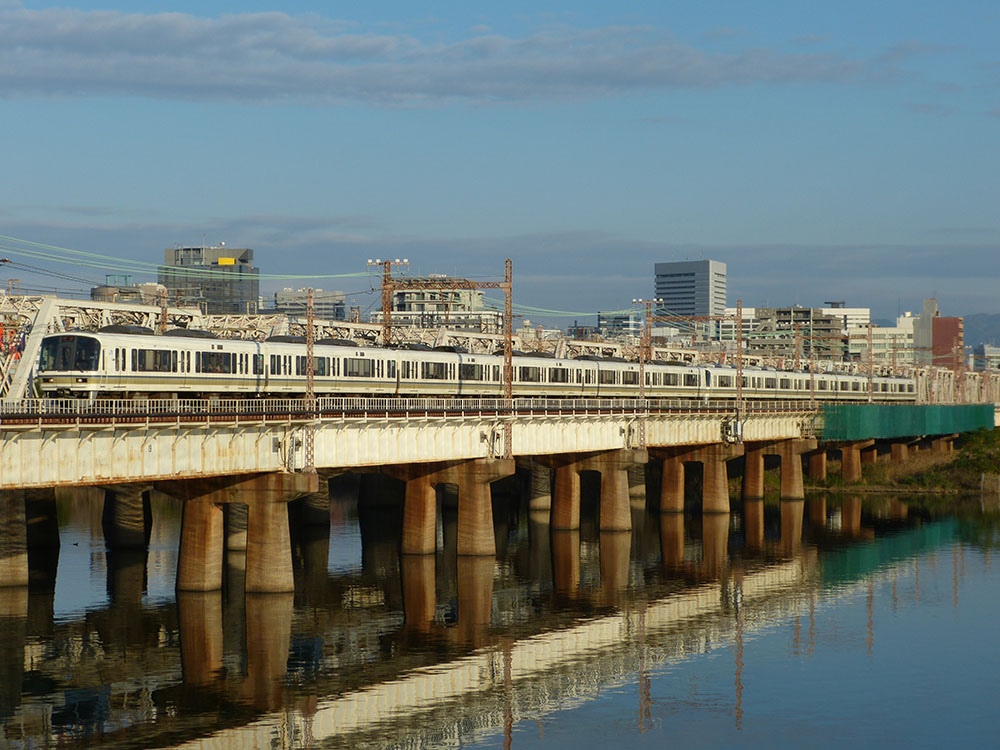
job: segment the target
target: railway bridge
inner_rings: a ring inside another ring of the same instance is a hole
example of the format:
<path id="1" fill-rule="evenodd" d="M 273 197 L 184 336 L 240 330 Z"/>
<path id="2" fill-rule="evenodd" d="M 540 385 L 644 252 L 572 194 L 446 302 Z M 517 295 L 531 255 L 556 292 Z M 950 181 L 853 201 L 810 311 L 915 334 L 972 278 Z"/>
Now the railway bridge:
<path id="1" fill-rule="evenodd" d="M 650 456 L 658 469 L 658 508 L 664 513 L 684 511 L 686 466 L 702 465 L 701 501 L 703 513 L 729 513 L 728 461 L 742 460 L 744 503 L 763 501 L 765 457 L 781 463 L 781 498 L 794 501 L 803 499 L 803 464 L 823 475 L 829 450 L 839 451 L 848 476 L 890 442 L 894 461 L 924 444 L 947 451 L 957 433 L 995 424 L 994 405 L 911 406 L 847 405 L 820 407 L 801 401 L 749 401 L 737 412 L 732 401 L 638 400 L 320 398 L 312 408 L 303 399 L 205 400 L 21 400 L 0 404 L 0 511 L 3 523 L 19 530 L 0 558 L 0 584 L 16 586 L 28 583 L 28 545 L 46 529 L 57 535 L 51 489 L 60 485 L 97 486 L 106 489 L 107 538 L 112 546 L 142 546 L 148 521 L 148 491 L 154 488 L 185 502 L 177 590 L 209 591 L 222 587 L 222 549 L 236 545 L 247 549 L 247 592 L 280 592 L 294 589 L 286 502 L 317 493 L 320 479 L 347 472 L 380 472 L 405 483 L 401 552 L 416 555 L 434 553 L 438 493 L 458 489 L 458 556 L 494 556 L 491 485 L 522 471 L 531 473 L 529 509 L 546 516 L 553 530 L 580 528 L 581 476 L 588 472 L 600 475 L 600 530 L 607 532 L 629 532 L 631 503 L 644 502 Z M 320 519 L 327 510 L 320 501 L 315 509 Z"/>

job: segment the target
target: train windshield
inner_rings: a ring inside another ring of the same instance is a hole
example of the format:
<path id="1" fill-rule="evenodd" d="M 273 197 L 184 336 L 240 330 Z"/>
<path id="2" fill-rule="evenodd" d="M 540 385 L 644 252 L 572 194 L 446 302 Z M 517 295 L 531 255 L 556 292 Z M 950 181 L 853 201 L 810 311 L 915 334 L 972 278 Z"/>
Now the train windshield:
<path id="1" fill-rule="evenodd" d="M 51 371 L 95 371 L 99 368 L 100 344 L 98 340 L 88 337 L 68 335 L 50 337 L 43 341 L 41 349 L 39 368 L 40 372 Z"/>

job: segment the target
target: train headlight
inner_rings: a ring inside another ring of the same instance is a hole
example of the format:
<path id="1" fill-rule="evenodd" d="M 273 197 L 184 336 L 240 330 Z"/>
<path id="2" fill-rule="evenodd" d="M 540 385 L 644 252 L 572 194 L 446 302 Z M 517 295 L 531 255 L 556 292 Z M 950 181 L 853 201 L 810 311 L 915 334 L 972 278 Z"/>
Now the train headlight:
<path id="1" fill-rule="evenodd" d="M 79 377 L 75 379 L 76 384 L 77 383 L 87 383 L 89 379 Z"/>

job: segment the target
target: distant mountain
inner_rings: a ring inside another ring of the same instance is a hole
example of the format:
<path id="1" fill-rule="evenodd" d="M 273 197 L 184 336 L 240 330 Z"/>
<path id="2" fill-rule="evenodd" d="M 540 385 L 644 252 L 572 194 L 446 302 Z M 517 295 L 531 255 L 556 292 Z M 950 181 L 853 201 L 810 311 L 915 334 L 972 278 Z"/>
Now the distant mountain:
<path id="1" fill-rule="evenodd" d="M 967 346 L 977 346 L 984 343 L 995 346 L 1000 346 L 1000 314 L 988 314 L 978 313 L 964 316 L 964 341 Z"/>

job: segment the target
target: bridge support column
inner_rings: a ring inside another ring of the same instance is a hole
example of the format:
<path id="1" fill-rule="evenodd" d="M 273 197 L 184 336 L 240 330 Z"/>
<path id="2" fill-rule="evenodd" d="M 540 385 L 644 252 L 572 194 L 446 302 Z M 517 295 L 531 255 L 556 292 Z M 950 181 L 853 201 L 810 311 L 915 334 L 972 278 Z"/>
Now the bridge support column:
<path id="1" fill-rule="evenodd" d="M 742 497 L 743 501 L 752 500 L 762 500 L 764 496 L 764 446 L 757 444 L 746 444 L 744 451 L 744 471 L 742 485 Z"/>
<path id="2" fill-rule="evenodd" d="M 645 464 L 634 464 L 629 466 L 627 471 L 628 485 L 628 493 L 630 504 L 636 508 L 645 508 L 646 500 L 646 487 Z"/>
<path id="3" fill-rule="evenodd" d="M 954 449 L 954 442 L 955 435 L 951 435 L 949 436 L 943 436 L 935 438 L 931 441 L 931 449 L 933 453 L 942 454 L 952 453 Z"/>
<path id="4" fill-rule="evenodd" d="M 686 460 L 699 461 L 703 464 L 703 488 L 702 513 L 723 513 L 728 514 L 730 510 L 730 501 L 728 487 L 727 461 L 744 454 L 744 448 L 743 444 L 733 445 L 719 443 L 695 449 L 687 455 Z"/>
<path id="5" fill-rule="evenodd" d="M 222 550 L 224 541 L 223 504 L 242 503 L 247 506 L 246 593 L 266 593 L 289 592 L 294 590 L 290 542 L 286 502 L 317 491 L 319 477 L 315 474 L 276 473 L 248 476 L 238 476 L 193 480 L 170 480 L 156 483 L 157 489 L 185 501 L 182 522 L 181 545 L 178 562 L 177 589 L 181 591 L 208 591 L 222 588 Z"/>
<path id="6" fill-rule="evenodd" d="M 552 470 L 545 466 L 532 462 L 529 466 L 530 476 L 528 487 L 528 512 L 550 511 L 552 506 Z"/>
<path id="7" fill-rule="evenodd" d="M 629 481 L 628 472 L 631 467 L 644 465 L 647 460 L 646 450 L 622 450 L 599 455 L 587 462 L 587 468 L 598 470 L 601 474 L 600 531 L 630 531 L 632 527 L 629 494 Z"/>
<path id="8" fill-rule="evenodd" d="M 583 468 L 583 458 L 575 454 L 563 456 L 555 456 L 550 459 L 554 470 L 554 482 L 551 503 L 550 523 L 552 530 L 575 530 L 580 528 L 580 497 L 581 487 L 580 472 Z"/>
<path id="9" fill-rule="evenodd" d="M 825 449 L 821 449 L 816 452 L 810 453 L 808 457 L 808 476 L 812 479 L 823 480 L 827 480 L 827 454 Z"/>
<path id="10" fill-rule="evenodd" d="M 663 454 L 661 487 L 660 496 L 660 513 L 684 513 L 685 483 L 684 462 L 681 454 L 670 452 Z"/>
<path id="11" fill-rule="evenodd" d="M 816 439 L 792 439 L 781 441 L 774 446 L 774 452 L 781 457 L 781 500 L 803 500 L 804 494 L 801 455 L 816 449 Z"/>
<path id="12" fill-rule="evenodd" d="M 492 556 L 496 554 L 490 485 L 493 481 L 514 474 L 515 466 L 513 459 L 479 459 L 463 465 L 461 474 L 458 479 L 459 493 L 457 555 L 462 556 Z"/>
<path id="13" fill-rule="evenodd" d="M 0 491 L 0 587 L 19 587 L 28 585 L 29 575 L 24 491 L 18 490 Z"/>
<path id="14" fill-rule="evenodd" d="M 901 464 L 906 462 L 908 458 L 907 442 L 894 442 L 891 446 L 891 459 L 893 464 Z"/>
<path id="15" fill-rule="evenodd" d="M 149 485 L 120 485 L 105 488 L 105 497 L 102 522 L 106 545 L 112 548 L 141 548 L 147 545 L 151 528 L 151 519 Z"/>
<path id="16" fill-rule="evenodd" d="M 874 440 L 868 440 L 857 442 L 849 442 L 841 444 L 842 460 L 841 470 L 843 479 L 850 482 L 859 481 L 862 475 L 861 464 L 861 451 L 874 445 Z"/>
<path id="17" fill-rule="evenodd" d="M 25 490 L 26 542 L 29 549 L 43 548 L 57 550 L 60 546 L 60 542 L 56 510 L 55 493 L 53 489 L 33 489 Z"/>
<path id="18" fill-rule="evenodd" d="M 189 500 L 183 504 L 181 534 L 176 585 L 177 591 L 207 592 L 222 589 L 223 509 L 221 505 L 207 500 Z"/>
<path id="19" fill-rule="evenodd" d="M 877 462 L 878 454 L 877 448 L 873 447 L 860 451 L 860 462 L 862 466 L 875 464 Z"/>
<path id="20" fill-rule="evenodd" d="M 437 504 L 435 487 L 429 475 L 422 475 L 406 480 L 401 549 L 402 555 L 424 555 L 433 554 L 436 549 L 436 522 Z"/>

